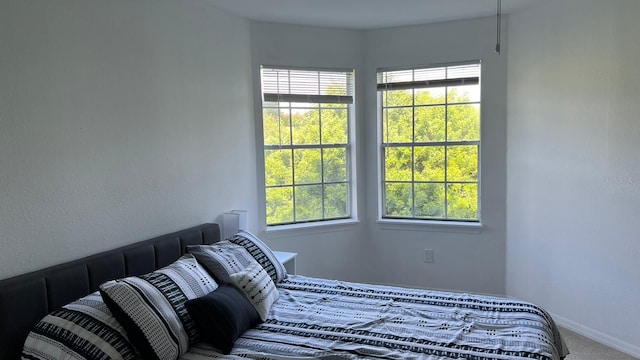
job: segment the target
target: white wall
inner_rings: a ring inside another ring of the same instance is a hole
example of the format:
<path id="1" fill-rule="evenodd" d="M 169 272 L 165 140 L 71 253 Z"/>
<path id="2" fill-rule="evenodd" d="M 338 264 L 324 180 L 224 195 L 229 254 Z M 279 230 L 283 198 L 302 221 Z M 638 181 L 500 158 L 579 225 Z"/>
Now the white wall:
<path id="1" fill-rule="evenodd" d="M 366 32 L 365 39 L 366 54 L 365 71 L 358 74 L 366 78 L 364 91 L 360 89 L 365 98 L 366 135 L 366 159 L 367 199 L 366 216 L 370 219 L 377 219 L 378 176 L 377 172 L 376 111 L 376 68 L 382 68 L 434 64 L 475 60 L 482 60 L 481 92 L 482 96 L 481 121 L 481 195 L 483 232 L 478 233 L 473 231 L 469 232 L 440 227 L 400 226 L 372 223 L 368 228 L 367 243 L 372 253 L 369 262 L 370 281 L 426 287 L 503 294 L 505 281 L 505 261 L 506 109 L 506 56 L 495 55 L 495 17 L 474 20 L 385 29 Z M 425 248 L 434 249 L 434 263 L 425 263 L 423 256 Z M 507 43 L 503 40 L 503 52 Z"/>
<path id="2" fill-rule="evenodd" d="M 640 221 L 640 79 L 640 43 L 639 2 L 634 0 L 599 1 L 595 0 L 564 0 L 551 3 L 511 16 L 509 23 L 508 108 L 508 163 L 507 294 L 539 303 L 554 314 L 558 322 L 581 333 L 640 357 Z"/>
<path id="3" fill-rule="evenodd" d="M 202 0 L 63 0 L 49 1 L 27 0 L 3 0 L 0 13 L 0 261 L 0 279 L 215 219 L 223 212 L 235 208 L 245 208 L 255 213 L 256 184 L 254 129 L 251 88 L 249 22 L 218 10 Z"/>
<path id="4" fill-rule="evenodd" d="M 495 55 L 495 21 L 488 19 L 362 32 L 358 31 L 252 22 L 251 29 L 254 78 L 258 79 L 260 64 L 306 67 L 356 68 L 358 177 L 360 224 L 329 232 L 323 230 L 269 233 L 263 235 L 274 248 L 299 252 L 298 267 L 300 273 L 351 280 L 496 293 L 504 293 L 505 199 L 505 170 L 506 124 L 505 115 L 506 58 Z M 377 158 L 375 77 L 377 67 L 420 65 L 477 59 L 483 60 L 482 160 L 483 172 L 482 194 L 484 231 L 480 233 L 453 232 L 439 227 L 436 232 L 408 227 L 383 228 L 375 223 L 377 203 Z M 435 249 L 435 262 L 428 264 L 423 262 L 423 248 Z M 261 120 L 260 105 L 256 99 L 255 118 Z M 253 93 L 259 100 L 260 88 L 256 82 Z M 261 124 L 257 123 L 257 140 L 261 141 Z M 258 148 L 258 163 L 262 156 Z"/>
<path id="5" fill-rule="evenodd" d="M 361 68 L 363 52 L 360 32 L 356 31 L 256 22 L 251 22 L 252 68 L 254 78 L 260 79 L 260 65 L 300 67 L 352 69 L 356 69 L 356 87 L 360 86 L 361 80 L 358 74 Z M 368 279 L 362 263 L 367 261 L 367 251 L 368 243 L 364 237 L 366 221 L 361 215 L 359 222 L 337 226 L 283 231 L 270 231 L 259 234 L 273 249 L 297 252 L 297 272 L 304 275 L 355 281 L 364 281 Z M 361 139 L 363 104 L 356 100 L 356 129 L 357 133 L 355 148 L 357 159 L 356 163 L 358 175 L 363 171 L 363 143 Z M 263 143 L 262 135 L 260 90 L 260 82 L 256 80 L 254 84 L 256 131 L 256 143 Z M 264 213 L 264 175 L 262 167 L 258 174 L 258 197 L 261 209 L 258 215 L 260 224 L 265 224 Z M 363 194 L 364 186 L 364 177 L 356 176 L 358 199 L 359 204 L 355 210 L 364 209 L 365 203 Z M 259 164 L 263 163 L 263 149 L 258 147 L 256 155 Z"/>

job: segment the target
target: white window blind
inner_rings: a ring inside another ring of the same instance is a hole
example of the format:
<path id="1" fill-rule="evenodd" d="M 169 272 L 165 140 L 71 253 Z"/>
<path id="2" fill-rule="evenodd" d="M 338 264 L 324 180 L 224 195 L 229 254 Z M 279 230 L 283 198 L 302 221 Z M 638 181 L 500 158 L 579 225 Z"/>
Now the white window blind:
<path id="1" fill-rule="evenodd" d="M 455 86 L 474 85 L 479 84 L 480 72 L 480 64 L 476 63 L 459 65 L 399 70 L 382 71 L 377 74 L 377 90 L 400 90 L 424 88 L 435 88 L 447 86 Z"/>
<path id="2" fill-rule="evenodd" d="M 352 104 L 354 91 L 354 75 L 353 71 L 326 71 L 306 70 L 275 68 L 262 67 L 262 86 L 263 100 L 270 102 L 326 103 L 331 103 Z"/>

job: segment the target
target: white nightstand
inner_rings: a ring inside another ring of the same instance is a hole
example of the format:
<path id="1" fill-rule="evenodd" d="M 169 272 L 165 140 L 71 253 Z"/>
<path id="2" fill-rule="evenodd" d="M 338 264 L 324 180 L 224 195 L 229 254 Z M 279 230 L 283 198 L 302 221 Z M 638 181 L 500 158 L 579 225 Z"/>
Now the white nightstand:
<path id="1" fill-rule="evenodd" d="M 284 266 L 288 274 L 295 275 L 296 273 L 296 259 L 297 253 L 289 252 L 274 251 L 273 254 L 274 253 L 277 258 Z"/>

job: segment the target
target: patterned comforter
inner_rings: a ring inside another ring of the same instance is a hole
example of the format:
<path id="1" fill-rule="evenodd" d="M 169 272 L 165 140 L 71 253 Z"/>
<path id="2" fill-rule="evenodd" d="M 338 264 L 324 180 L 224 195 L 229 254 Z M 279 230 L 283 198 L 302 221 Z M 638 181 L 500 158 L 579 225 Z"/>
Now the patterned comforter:
<path id="1" fill-rule="evenodd" d="M 362 284 L 289 275 L 288 279 L 279 284 L 280 299 L 274 305 L 266 322 L 248 331 L 237 341 L 231 354 L 225 356 L 205 344 L 197 344 L 180 359 L 190 360 L 250 358 L 255 359 L 302 359 L 306 358 L 327 359 L 465 359 L 472 360 L 495 359 L 525 359 L 558 360 L 568 353 L 550 316 L 542 309 L 530 303 L 500 297 Z"/>

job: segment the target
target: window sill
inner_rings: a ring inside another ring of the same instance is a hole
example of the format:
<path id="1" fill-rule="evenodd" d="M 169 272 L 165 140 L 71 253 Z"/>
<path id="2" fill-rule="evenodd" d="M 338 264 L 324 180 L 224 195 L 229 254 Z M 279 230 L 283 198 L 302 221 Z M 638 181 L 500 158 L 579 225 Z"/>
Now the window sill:
<path id="1" fill-rule="evenodd" d="M 443 221 L 421 220 L 388 219 L 387 219 L 381 219 L 377 220 L 381 230 L 394 230 L 417 231 L 450 232 L 478 234 L 484 230 L 484 226 L 482 223 L 470 222 Z"/>
<path id="2" fill-rule="evenodd" d="M 264 233 L 273 234 L 277 233 L 279 234 L 294 235 L 298 233 L 310 234 L 319 233 L 324 233 L 336 231 L 344 231 L 349 230 L 354 226 L 360 223 L 357 219 L 342 219 L 340 220 L 336 220 L 297 224 L 285 225 L 267 226 Z"/>

